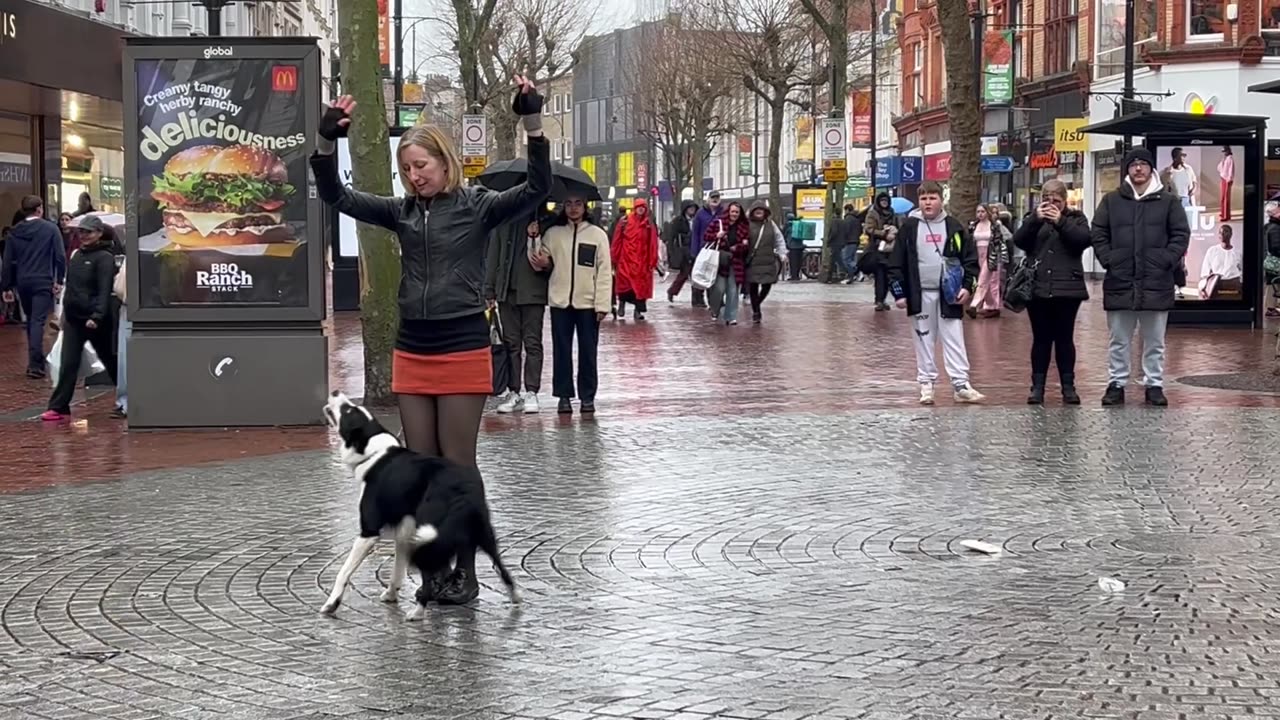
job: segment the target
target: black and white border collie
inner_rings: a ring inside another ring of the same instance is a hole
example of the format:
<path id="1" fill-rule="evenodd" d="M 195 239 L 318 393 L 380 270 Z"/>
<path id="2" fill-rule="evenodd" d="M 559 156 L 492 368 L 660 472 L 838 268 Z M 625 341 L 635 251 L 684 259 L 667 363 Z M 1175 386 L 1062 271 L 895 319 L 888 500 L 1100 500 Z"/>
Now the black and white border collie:
<path id="1" fill-rule="evenodd" d="M 447 573 L 454 557 L 480 549 L 490 556 L 514 603 L 520 601 L 520 593 L 500 557 L 479 471 L 436 457 L 423 456 L 402 447 L 396 436 L 384 429 L 368 410 L 354 403 L 340 392 L 334 392 L 323 409 L 325 419 L 341 438 L 341 459 L 361 485 L 359 512 L 360 531 L 321 611 L 327 615 L 337 611 L 351 578 L 384 533 L 395 540 L 395 560 L 390 583 L 379 599 L 387 603 L 396 603 L 411 561 L 420 570 L 425 584 L 443 572 Z M 429 594 L 419 590 L 416 606 L 405 616 L 409 620 L 421 619 Z"/>

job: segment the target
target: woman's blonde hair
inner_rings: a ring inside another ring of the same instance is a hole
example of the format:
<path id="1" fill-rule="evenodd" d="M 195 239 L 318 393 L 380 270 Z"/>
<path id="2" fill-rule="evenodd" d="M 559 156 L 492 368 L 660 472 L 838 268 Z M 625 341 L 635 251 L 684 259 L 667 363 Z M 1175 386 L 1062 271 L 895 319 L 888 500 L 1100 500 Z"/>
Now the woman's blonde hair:
<path id="1" fill-rule="evenodd" d="M 435 125 L 416 125 L 405 132 L 400 138 L 396 152 L 397 168 L 401 183 L 407 196 L 414 196 L 416 192 L 411 183 L 408 174 L 400 171 L 402 153 L 408 146 L 416 146 L 422 148 L 431 156 L 444 163 L 446 170 L 446 180 L 443 192 L 455 192 L 461 185 L 463 177 L 462 161 L 456 149 L 447 135 Z"/>
<path id="2" fill-rule="evenodd" d="M 1068 195 L 1068 189 L 1066 185 L 1063 181 L 1056 179 L 1051 179 L 1044 182 L 1041 187 L 1041 196 L 1055 195 L 1061 198 L 1065 201 Z"/>

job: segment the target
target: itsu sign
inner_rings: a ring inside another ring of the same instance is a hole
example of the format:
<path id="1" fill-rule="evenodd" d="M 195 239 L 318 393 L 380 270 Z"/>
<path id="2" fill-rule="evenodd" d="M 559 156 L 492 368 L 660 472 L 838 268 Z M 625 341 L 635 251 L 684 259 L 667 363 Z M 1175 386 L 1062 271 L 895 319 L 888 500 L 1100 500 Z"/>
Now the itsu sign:
<path id="1" fill-rule="evenodd" d="M 240 269 L 236 263 L 211 263 L 209 270 L 197 270 L 195 274 L 195 282 L 198 289 L 207 290 L 214 292 L 237 292 L 241 290 L 254 288 L 253 276 L 249 273 Z"/>

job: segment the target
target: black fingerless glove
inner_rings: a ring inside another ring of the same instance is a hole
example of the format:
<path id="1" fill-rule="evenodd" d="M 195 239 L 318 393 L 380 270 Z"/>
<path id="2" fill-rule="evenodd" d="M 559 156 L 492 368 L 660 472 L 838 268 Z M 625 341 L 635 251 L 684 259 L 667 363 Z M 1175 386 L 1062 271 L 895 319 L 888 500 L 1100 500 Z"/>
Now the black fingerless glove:
<path id="1" fill-rule="evenodd" d="M 347 113 L 335 107 L 328 107 L 321 118 L 317 132 L 323 138 L 333 142 L 348 135 L 349 124 L 345 126 L 338 124 L 341 120 L 350 118 Z"/>
<path id="2" fill-rule="evenodd" d="M 514 113 L 521 116 L 539 115 L 543 107 L 543 99 L 536 89 L 532 89 L 528 94 L 517 91 L 513 100 L 512 107 Z"/>

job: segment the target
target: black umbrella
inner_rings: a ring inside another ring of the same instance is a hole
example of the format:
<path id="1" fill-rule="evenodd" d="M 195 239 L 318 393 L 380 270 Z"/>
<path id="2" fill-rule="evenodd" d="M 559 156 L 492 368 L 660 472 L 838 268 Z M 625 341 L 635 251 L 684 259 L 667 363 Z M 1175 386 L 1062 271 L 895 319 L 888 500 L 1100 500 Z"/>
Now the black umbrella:
<path id="1" fill-rule="evenodd" d="M 583 197 L 587 201 L 601 201 L 602 197 L 594 182 L 586 172 L 578 168 L 555 162 L 552 163 L 553 185 L 552 198 L 558 201 L 571 194 Z M 486 167 L 477 178 L 487 188 L 500 191 L 512 188 L 524 182 L 527 177 L 527 160 L 523 158 L 496 162 Z"/>

